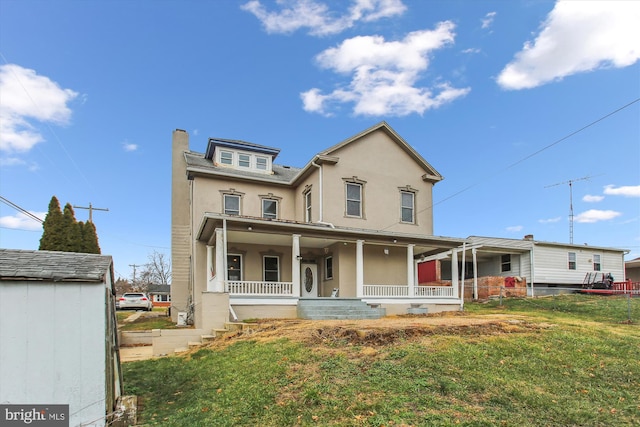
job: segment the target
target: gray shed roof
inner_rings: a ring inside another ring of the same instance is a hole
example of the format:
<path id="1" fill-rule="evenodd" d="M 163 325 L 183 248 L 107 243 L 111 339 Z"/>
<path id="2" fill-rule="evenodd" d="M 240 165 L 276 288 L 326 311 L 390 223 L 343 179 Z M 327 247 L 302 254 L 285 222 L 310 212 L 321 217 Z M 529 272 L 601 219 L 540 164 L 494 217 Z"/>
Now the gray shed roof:
<path id="1" fill-rule="evenodd" d="M 106 273 L 112 275 L 112 257 L 105 255 L 90 254 L 50 251 L 0 249 L 0 281 L 13 280 L 34 280 L 64 282 L 69 281 L 104 282 Z"/>

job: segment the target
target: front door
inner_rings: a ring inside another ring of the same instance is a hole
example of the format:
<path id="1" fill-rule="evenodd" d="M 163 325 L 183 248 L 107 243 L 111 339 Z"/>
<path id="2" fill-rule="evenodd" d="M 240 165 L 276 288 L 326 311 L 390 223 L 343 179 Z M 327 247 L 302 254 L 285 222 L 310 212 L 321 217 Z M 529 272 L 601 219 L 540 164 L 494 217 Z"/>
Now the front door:
<path id="1" fill-rule="evenodd" d="M 318 297 L 318 289 L 317 268 L 316 264 L 307 263 L 303 263 L 301 266 L 301 296 L 304 298 L 314 298 Z"/>

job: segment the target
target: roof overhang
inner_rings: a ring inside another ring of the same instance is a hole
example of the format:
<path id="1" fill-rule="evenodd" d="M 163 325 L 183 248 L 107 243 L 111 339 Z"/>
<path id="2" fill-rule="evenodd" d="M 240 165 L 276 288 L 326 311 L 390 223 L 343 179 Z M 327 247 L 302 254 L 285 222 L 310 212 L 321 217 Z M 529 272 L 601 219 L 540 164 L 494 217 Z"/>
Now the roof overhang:
<path id="1" fill-rule="evenodd" d="M 401 246 L 414 245 L 414 256 L 418 258 L 427 253 L 461 247 L 465 243 L 469 243 L 466 239 L 405 233 L 391 232 L 340 227 L 334 227 L 327 224 L 293 222 L 295 221 L 271 220 L 254 217 L 228 215 L 213 213 L 204 213 L 196 235 L 196 240 L 212 246 L 215 242 L 215 230 L 226 228 L 228 243 L 266 244 L 277 246 L 292 246 L 292 235 L 297 234 L 301 236 L 301 246 L 308 248 L 324 248 L 336 243 L 354 243 L 359 240 L 363 240 L 369 245 Z"/>

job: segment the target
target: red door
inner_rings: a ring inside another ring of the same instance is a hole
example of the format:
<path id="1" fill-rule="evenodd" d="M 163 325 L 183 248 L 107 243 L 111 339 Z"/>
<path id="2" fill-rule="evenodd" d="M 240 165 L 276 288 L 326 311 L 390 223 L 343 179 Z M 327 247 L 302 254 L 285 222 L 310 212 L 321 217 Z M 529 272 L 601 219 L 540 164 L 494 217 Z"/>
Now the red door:
<path id="1" fill-rule="evenodd" d="M 436 282 L 438 279 L 437 275 L 436 260 L 432 260 L 434 261 L 429 261 L 418 264 L 418 283 L 423 283 Z"/>

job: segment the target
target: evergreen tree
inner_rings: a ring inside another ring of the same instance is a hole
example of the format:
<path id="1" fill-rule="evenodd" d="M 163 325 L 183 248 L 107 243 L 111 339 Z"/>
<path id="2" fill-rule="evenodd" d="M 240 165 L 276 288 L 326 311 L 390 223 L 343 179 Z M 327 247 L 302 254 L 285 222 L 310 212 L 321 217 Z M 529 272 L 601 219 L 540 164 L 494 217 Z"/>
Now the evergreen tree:
<path id="1" fill-rule="evenodd" d="M 83 246 L 81 252 L 83 253 L 100 254 L 101 252 L 98 242 L 98 239 L 96 231 L 95 226 L 92 222 L 87 221 L 86 223 L 78 222 L 81 230 Z"/>
<path id="2" fill-rule="evenodd" d="M 65 235 L 62 246 L 59 250 L 66 252 L 82 252 L 83 246 L 82 234 L 81 229 L 76 220 L 75 217 L 74 211 L 71 204 L 67 203 L 63 210 L 63 231 Z"/>
<path id="3" fill-rule="evenodd" d="M 83 223 L 76 220 L 74 211 L 71 204 L 67 203 L 61 212 L 59 201 L 54 195 L 49 204 L 49 210 L 43 224 L 43 234 L 40 240 L 39 250 L 46 250 L 68 252 L 100 254 L 101 250 L 98 243 L 98 239 L 96 229 L 94 224 L 90 222 Z"/>
<path id="4" fill-rule="evenodd" d="M 63 229 L 63 216 L 58 199 L 54 195 L 49 204 L 48 212 L 43 223 L 43 234 L 40 240 L 39 250 L 51 250 L 55 251 L 60 249 L 64 243 L 65 239 L 65 233 Z"/>

